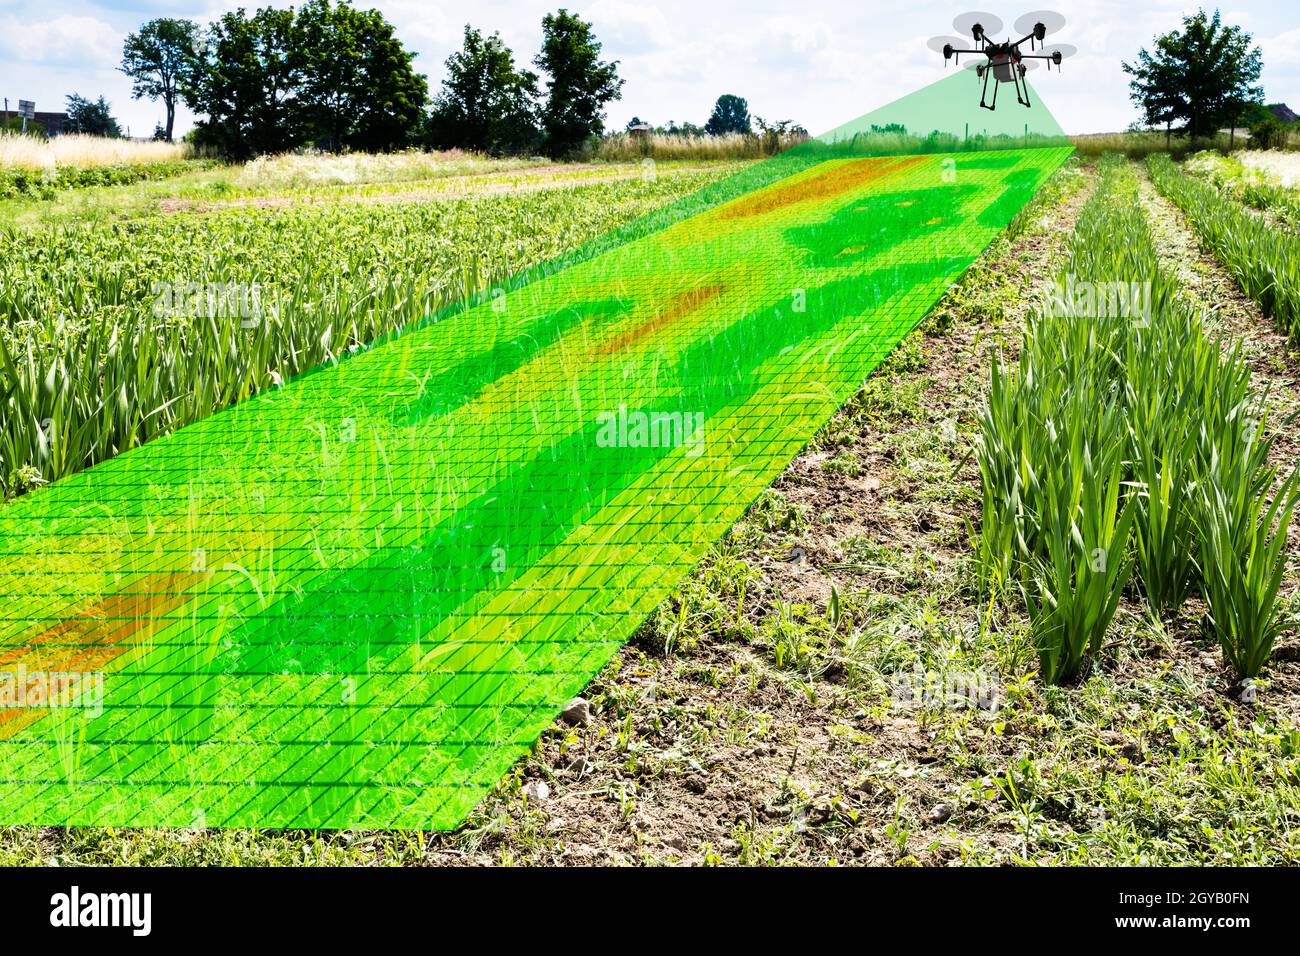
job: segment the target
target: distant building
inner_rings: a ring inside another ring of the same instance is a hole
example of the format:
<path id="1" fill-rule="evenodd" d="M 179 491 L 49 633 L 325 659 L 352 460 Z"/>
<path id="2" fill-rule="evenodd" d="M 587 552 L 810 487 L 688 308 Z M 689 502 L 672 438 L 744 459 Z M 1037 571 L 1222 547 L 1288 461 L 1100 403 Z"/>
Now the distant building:
<path id="1" fill-rule="evenodd" d="M 1293 123 L 1300 119 L 1300 117 L 1285 104 L 1276 104 L 1266 107 L 1279 121 L 1287 123 Z"/>
<path id="2" fill-rule="evenodd" d="M 34 122 L 41 124 L 45 129 L 47 136 L 52 137 L 60 135 L 63 131 L 63 127 L 68 118 L 66 113 L 58 112 L 43 112 L 35 111 L 34 116 Z"/>
<path id="3" fill-rule="evenodd" d="M 628 133 L 633 137 L 638 138 L 642 138 L 649 137 L 653 131 L 653 127 L 649 124 L 645 123 L 631 124 L 627 128 Z"/>

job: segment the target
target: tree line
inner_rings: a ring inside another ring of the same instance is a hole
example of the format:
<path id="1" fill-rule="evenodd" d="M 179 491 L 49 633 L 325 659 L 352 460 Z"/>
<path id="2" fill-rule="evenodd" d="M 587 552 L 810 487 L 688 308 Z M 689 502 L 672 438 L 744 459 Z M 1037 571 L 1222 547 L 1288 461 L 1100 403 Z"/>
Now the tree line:
<path id="1" fill-rule="evenodd" d="M 628 123 L 626 129 L 632 131 L 649 127 L 652 132 L 662 135 L 676 135 L 689 137 L 718 136 L 737 134 L 748 136 L 759 135 L 763 137 L 780 139 L 789 135 L 808 136 L 804 127 L 788 119 L 770 122 L 759 116 L 750 114 L 747 99 L 730 93 L 719 96 L 708 119 L 702 126 L 687 122 L 679 125 L 671 119 L 661 126 L 652 126 L 635 115 Z"/>
<path id="2" fill-rule="evenodd" d="M 556 157 L 571 155 L 604 131 L 604 109 L 622 90 L 616 62 L 604 62 L 591 25 L 563 8 L 542 18 L 542 45 L 532 64 L 546 76 L 519 67 L 497 33 L 488 36 L 467 25 L 462 49 L 447 59 L 448 73 L 440 91 L 431 97 L 426 77 L 413 68 L 413 58 L 379 10 L 357 10 L 344 0 L 310 0 L 298 9 L 233 10 L 203 28 L 189 19 L 155 18 L 125 39 L 121 68 L 132 80 L 133 97 L 161 101 L 167 119 L 155 135 L 172 141 L 177 104 L 183 104 L 200 117 L 188 139 L 235 160 L 307 147 L 378 152 L 413 146 L 472 149 L 491 153 L 540 152 Z"/>

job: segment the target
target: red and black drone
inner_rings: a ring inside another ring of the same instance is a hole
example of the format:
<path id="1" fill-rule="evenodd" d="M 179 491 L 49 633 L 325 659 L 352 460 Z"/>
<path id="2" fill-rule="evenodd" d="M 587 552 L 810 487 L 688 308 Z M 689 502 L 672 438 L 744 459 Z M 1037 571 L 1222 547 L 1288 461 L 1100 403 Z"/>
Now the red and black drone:
<path id="1" fill-rule="evenodd" d="M 1037 11 L 1018 18 L 1014 24 L 1015 32 L 1025 34 L 1020 39 L 997 42 L 988 36 L 1003 29 L 999 18 L 990 13 L 973 12 L 962 14 L 952 22 L 957 33 L 969 33 L 975 43 L 973 47 L 958 46 L 968 42 L 960 37 L 936 36 L 928 40 L 929 49 L 942 53 L 946 62 L 954 58 L 960 66 L 962 54 L 979 59 L 966 63 L 965 68 L 973 70 L 982 82 L 980 107 L 995 110 L 998 85 L 1005 83 L 1014 83 L 1018 102 L 1028 108 L 1030 104 L 1028 86 L 1024 78 L 1028 70 L 1036 68 L 1044 60 L 1049 71 L 1054 64 L 1059 70 L 1062 60 L 1077 52 L 1076 48 L 1068 44 L 1041 46 L 1049 33 L 1054 34 L 1065 26 L 1065 17 L 1053 11 Z M 1037 53 L 1025 53 L 1020 49 L 1027 42 L 1031 51 L 1042 49 Z M 991 102 L 988 98 L 990 77 L 994 82 Z"/>

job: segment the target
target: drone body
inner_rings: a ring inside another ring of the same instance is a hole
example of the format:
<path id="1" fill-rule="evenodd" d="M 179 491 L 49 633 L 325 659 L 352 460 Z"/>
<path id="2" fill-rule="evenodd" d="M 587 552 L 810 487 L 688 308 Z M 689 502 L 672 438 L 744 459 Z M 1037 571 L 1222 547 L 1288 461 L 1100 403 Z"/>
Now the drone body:
<path id="1" fill-rule="evenodd" d="M 1001 21 L 992 14 L 971 12 L 954 19 L 954 29 L 961 33 L 970 33 L 974 46 L 956 46 L 967 41 L 957 37 L 934 37 L 929 42 L 930 48 L 943 54 L 945 61 L 954 60 L 960 65 L 962 54 L 975 61 L 970 63 L 981 83 L 980 107 L 992 110 L 996 108 L 998 86 L 1005 83 L 1013 84 L 1019 104 L 1027 107 L 1031 106 L 1025 74 L 1044 60 L 1049 71 L 1053 65 L 1060 67 L 1062 60 L 1077 51 L 1066 43 L 1035 52 L 1050 33 L 1058 32 L 1065 24 L 1064 17 L 1052 11 L 1038 11 L 1019 18 L 1015 23 L 1016 30 L 1024 34 L 1020 39 L 997 42 L 989 38 L 989 33 L 1001 30 Z M 1027 43 L 1031 52 L 1025 52 L 1020 48 Z M 992 81 L 992 97 L 988 96 Z"/>

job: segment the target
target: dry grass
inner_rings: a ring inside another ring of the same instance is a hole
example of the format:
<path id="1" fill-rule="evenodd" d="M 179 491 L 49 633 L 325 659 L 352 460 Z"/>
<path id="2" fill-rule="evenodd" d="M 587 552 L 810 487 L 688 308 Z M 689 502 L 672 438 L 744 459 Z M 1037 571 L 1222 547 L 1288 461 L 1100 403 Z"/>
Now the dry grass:
<path id="1" fill-rule="evenodd" d="M 171 144 L 163 142 L 141 142 L 125 139 L 115 139 L 76 134 L 64 135 L 47 140 L 36 137 L 0 132 L 0 168 L 52 169 L 58 167 L 88 167 L 129 164 L 150 164 L 182 160 L 189 157 L 189 147 L 185 144 Z"/>
<path id="2" fill-rule="evenodd" d="M 627 133 L 616 133 L 604 138 L 596 154 L 597 159 L 611 161 L 634 161 L 647 157 L 663 160 L 717 160 L 762 158 L 803 142 L 808 137 L 801 135 L 788 135 L 780 137 L 779 142 L 773 143 L 771 139 L 756 135 L 732 134 L 716 136 L 691 136 L 676 134 L 654 134 L 644 137 L 634 137 Z"/>
<path id="3" fill-rule="evenodd" d="M 1128 131 L 1130 132 L 1086 134 L 1071 136 L 1071 141 L 1079 155 L 1084 158 L 1094 158 L 1109 152 L 1119 153 L 1129 157 L 1141 159 L 1154 153 L 1169 153 L 1178 159 L 1195 150 L 1187 137 L 1175 134 L 1169 137 L 1162 131 Z M 1231 142 L 1227 134 L 1218 134 L 1212 138 L 1203 137 L 1197 140 L 1196 150 L 1217 149 L 1222 151 L 1246 145 L 1248 141 L 1239 135 Z"/>
<path id="4" fill-rule="evenodd" d="M 546 160 L 535 158 L 496 159 L 458 149 L 441 152 L 410 151 L 390 154 L 285 154 L 258 158 L 245 165 L 236 179 L 236 185 L 242 188 L 307 188 L 324 186 L 416 181 L 507 170 L 548 164 Z"/>

